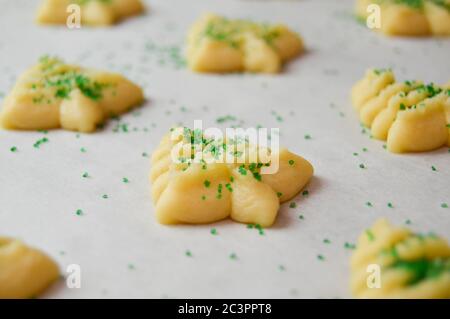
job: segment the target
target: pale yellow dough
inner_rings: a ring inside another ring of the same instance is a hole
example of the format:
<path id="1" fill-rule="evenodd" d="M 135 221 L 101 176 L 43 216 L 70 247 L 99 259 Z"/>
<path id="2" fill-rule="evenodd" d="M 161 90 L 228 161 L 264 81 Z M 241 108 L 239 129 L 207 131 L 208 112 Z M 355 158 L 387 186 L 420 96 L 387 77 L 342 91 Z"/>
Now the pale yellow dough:
<path id="1" fill-rule="evenodd" d="M 373 226 L 362 233 L 357 244 L 357 248 L 351 258 L 351 289 L 353 296 L 361 298 L 450 298 L 450 248 L 446 240 L 433 234 L 414 234 L 409 229 L 392 226 L 386 219 L 380 219 Z M 368 265 L 378 265 L 380 269 L 380 288 L 369 287 L 367 280 L 370 274 L 368 270 Z"/>
<path id="2" fill-rule="evenodd" d="M 34 248 L 28 246 L 18 240 L 2 237 L 0 237 L 0 299 L 9 298 L 30 298 L 35 297 L 46 289 L 52 283 L 58 279 L 59 275 L 59 270 L 57 265 L 52 259 L 42 252 Z"/>
<path id="3" fill-rule="evenodd" d="M 361 123 L 370 128 L 372 136 L 377 139 L 387 141 L 387 150 L 396 153 L 429 151 L 446 145 L 450 146 L 450 91 L 448 86 L 425 85 L 417 81 L 395 82 L 395 77 L 391 70 L 378 69 L 369 69 L 366 73 L 365 77 L 354 85 L 351 92 L 351 100 L 360 117 Z"/>
<path id="4" fill-rule="evenodd" d="M 42 24 L 66 24 L 68 18 L 71 13 L 67 11 L 68 6 L 72 4 L 76 4 L 80 5 L 81 11 L 81 25 L 96 26 L 107 26 L 115 23 L 128 17 L 138 15 L 144 11 L 144 7 L 141 0 L 44 0 L 38 11 L 36 19 L 37 23 Z"/>
<path id="5" fill-rule="evenodd" d="M 140 87 L 118 74 L 104 72 L 91 69 L 85 69 L 78 66 L 64 64 L 60 59 L 45 57 L 40 59 L 39 63 L 21 75 L 10 93 L 5 99 L 3 106 L 0 112 L 0 125 L 7 129 L 29 130 L 61 128 L 83 132 L 91 132 L 109 116 L 120 114 L 139 104 L 143 101 L 143 93 Z"/>
<path id="6" fill-rule="evenodd" d="M 425 36 L 429 35 L 450 36 L 450 0 L 418 0 L 414 1 L 402 0 L 356 0 L 356 15 L 365 20 L 370 14 L 367 10 L 368 6 L 372 4 L 378 4 L 381 9 L 381 28 L 376 30 L 388 35 L 399 36 Z"/>
<path id="7" fill-rule="evenodd" d="M 188 64 L 191 69 L 198 72 L 211 72 L 220 73 L 245 71 L 267 73 L 278 73 L 284 63 L 298 56 L 303 50 L 303 42 L 299 35 L 292 31 L 282 24 L 274 25 L 259 24 L 242 20 L 232 20 L 212 14 L 206 14 L 193 25 L 188 35 L 187 56 Z"/>
<path id="8" fill-rule="evenodd" d="M 236 155 L 235 160 L 218 163 L 208 150 L 212 145 L 215 150 L 221 149 L 222 141 L 213 141 L 204 147 L 204 156 L 210 160 L 205 162 L 177 163 L 172 159 L 171 153 L 177 144 L 190 149 L 188 139 L 184 136 L 171 137 L 171 132 L 164 137 L 152 156 L 150 178 L 152 186 L 152 196 L 156 211 L 157 220 L 163 224 L 186 223 L 190 224 L 209 223 L 229 217 L 238 222 L 256 224 L 266 228 L 274 223 L 281 203 L 293 198 L 308 182 L 313 174 L 313 166 L 303 158 L 284 149 L 279 150 L 279 170 L 274 174 L 259 174 L 262 163 L 249 162 L 252 157 L 244 155 Z M 231 150 L 233 146 L 227 141 L 227 150 Z M 193 132 L 185 128 L 188 136 Z M 250 147 L 253 153 L 258 149 Z M 243 159 L 240 163 L 236 158 Z M 239 143 L 236 149 L 241 149 Z"/>

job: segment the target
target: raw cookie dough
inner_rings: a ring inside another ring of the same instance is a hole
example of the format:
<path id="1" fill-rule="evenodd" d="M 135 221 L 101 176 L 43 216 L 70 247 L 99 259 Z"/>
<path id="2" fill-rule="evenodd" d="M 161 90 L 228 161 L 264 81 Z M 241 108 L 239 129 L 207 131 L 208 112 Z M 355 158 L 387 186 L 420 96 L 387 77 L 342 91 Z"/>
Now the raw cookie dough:
<path id="1" fill-rule="evenodd" d="M 61 128 L 83 132 L 91 132 L 109 116 L 120 114 L 139 104 L 143 101 L 143 93 L 140 87 L 118 74 L 104 72 L 91 69 L 86 69 L 73 65 L 67 65 L 57 58 L 43 57 L 38 64 L 21 75 L 11 92 L 5 99 L 3 107 L 0 113 L 0 125 L 7 129 L 30 130 Z"/>
<path id="2" fill-rule="evenodd" d="M 450 0 L 357 0 L 356 5 L 356 15 L 361 19 L 366 20 L 371 13 L 367 12 L 368 5 L 375 4 L 380 5 L 381 13 L 381 28 L 373 30 L 378 30 L 388 35 L 411 36 L 424 36 L 429 35 L 450 36 Z"/>
<path id="3" fill-rule="evenodd" d="M 385 219 L 379 219 L 371 228 L 364 231 L 360 237 L 355 251 L 351 258 L 351 289 L 354 296 L 361 298 L 450 298 L 450 248 L 446 240 L 433 234 L 416 234 L 407 229 L 393 226 Z M 372 272 L 367 270 L 369 265 L 378 265 L 380 269 L 380 288 L 374 287 L 370 288 L 367 281 Z"/>
<path id="4" fill-rule="evenodd" d="M 52 283 L 58 279 L 59 275 L 59 269 L 55 262 L 49 257 L 39 250 L 27 246 L 18 240 L 2 237 L 0 237 L 0 299 L 7 298 L 31 298 L 36 296 L 48 287 Z"/>
<path id="5" fill-rule="evenodd" d="M 81 25 L 98 26 L 108 26 L 128 17 L 140 14 L 145 10 L 141 0 L 45 0 L 38 11 L 36 21 L 40 24 L 66 24 L 69 16 L 72 13 L 67 11 L 68 6 L 72 4 L 78 4 L 81 9 Z"/>
<path id="6" fill-rule="evenodd" d="M 358 111 L 362 124 L 371 128 L 371 133 L 374 138 L 387 141 L 387 150 L 396 153 L 430 151 L 446 145 L 450 146 L 450 91 L 448 86 L 437 86 L 433 84 L 426 85 L 417 81 L 396 82 L 393 72 L 388 69 L 369 69 L 366 73 L 365 77 L 354 85 L 351 92 L 351 97 L 354 108 Z"/>
<path id="7" fill-rule="evenodd" d="M 259 149 L 244 142 L 233 143 L 238 139 L 230 139 L 224 140 L 204 137 L 197 143 L 191 143 L 193 137 L 203 135 L 186 128 L 177 128 L 163 138 L 159 146 L 152 155 L 151 164 L 150 180 L 152 184 L 152 196 L 156 211 L 157 220 L 163 224 L 186 223 L 190 224 L 211 223 L 229 217 L 238 222 L 258 225 L 265 227 L 271 226 L 275 221 L 280 204 L 291 199 L 306 185 L 313 175 L 313 168 L 310 163 L 301 157 L 282 148 L 278 154 L 272 151 L 271 156 L 279 155 L 279 170 L 273 174 L 261 174 L 262 167 L 271 167 L 269 162 L 259 162 L 258 156 L 252 157 Z M 202 161 L 191 161 L 191 156 L 184 152 L 191 149 L 191 145 L 201 146 L 203 157 Z M 218 158 L 224 154 L 231 156 L 231 160 L 219 162 Z M 242 152 L 243 147 L 248 147 L 250 151 Z M 181 146 L 183 151 L 177 152 Z M 254 162 L 252 158 L 257 158 Z"/>
<path id="8" fill-rule="evenodd" d="M 279 73 L 283 64 L 299 55 L 303 50 L 303 42 L 299 35 L 292 31 L 282 24 L 273 25 L 261 24 L 245 20 L 232 20 L 212 14 L 207 14 L 197 21 L 192 27 L 188 36 L 188 45 L 187 52 L 188 64 L 191 69 L 198 72 L 213 72 L 220 73 L 245 71 L 267 73 Z"/>

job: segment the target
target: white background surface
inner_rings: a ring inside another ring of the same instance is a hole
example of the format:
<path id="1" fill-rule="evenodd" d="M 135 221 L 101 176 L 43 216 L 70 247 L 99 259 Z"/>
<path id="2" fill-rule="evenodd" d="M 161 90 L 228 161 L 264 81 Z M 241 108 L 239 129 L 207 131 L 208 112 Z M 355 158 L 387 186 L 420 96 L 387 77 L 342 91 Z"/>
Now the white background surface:
<path id="1" fill-rule="evenodd" d="M 0 131 L 0 234 L 19 238 L 46 251 L 58 261 L 64 274 L 67 265 L 75 263 L 82 267 L 82 289 L 66 289 L 63 280 L 43 296 L 52 298 L 97 297 L 253 297 L 333 298 L 348 297 L 348 262 L 351 251 L 343 247 L 345 242 L 355 243 L 359 233 L 382 215 L 401 225 L 409 218 L 417 231 L 433 231 L 450 239 L 450 208 L 441 208 L 442 203 L 450 203 L 450 151 L 446 148 L 423 154 L 398 155 L 390 154 L 382 148 L 383 143 L 361 133 L 361 128 L 348 99 L 349 89 L 369 66 L 392 67 L 400 80 L 419 79 L 441 83 L 450 80 L 450 40 L 385 38 L 357 24 L 351 16 L 353 1 L 313 1 L 151 0 L 149 15 L 128 20 L 113 28 L 70 31 L 64 27 L 39 27 L 32 23 L 38 1 L 22 0 L 0 0 L 0 92 L 5 96 L 18 75 L 44 54 L 57 55 L 70 62 L 124 73 L 144 87 L 148 101 L 142 108 L 121 117 L 120 123 L 128 124 L 129 132 L 112 132 L 117 123 L 111 120 L 104 130 L 91 135 L 55 130 L 45 135 L 50 141 L 37 149 L 32 146 L 44 133 Z M 249 126 L 281 127 L 281 144 L 311 161 L 315 168 L 315 177 L 307 188 L 311 194 L 306 198 L 296 197 L 297 208 L 282 207 L 276 224 L 262 236 L 243 225 L 227 221 L 205 226 L 163 226 L 156 223 L 149 193 L 149 159 L 142 156 L 143 152 L 151 153 L 169 126 L 181 122 L 192 127 L 194 119 L 202 119 L 205 125 L 216 125 L 217 117 L 233 115 L 240 121 L 227 123 Z M 222 76 L 194 74 L 185 69 L 177 69 L 168 54 L 144 48 L 152 40 L 158 48 L 175 45 L 182 48 L 187 27 L 204 11 L 263 21 L 285 22 L 304 37 L 308 53 L 287 66 L 284 73 L 276 76 L 254 75 L 232 75 Z M 209 233 L 213 226 L 219 232 L 215 237 Z M 75 215 L 77 209 L 83 209 L 84 216 Z M 191 250 L 193 257 L 186 257 L 185 250 Z M 12 146 L 18 147 L 17 153 L 9 152 Z M 229 259 L 231 253 L 237 254 L 237 260 Z M 280 123 L 272 111 L 284 119 Z M 324 261 L 317 260 L 319 253 L 325 257 Z M 123 176 L 131 181 L 127 184 L 122 182 Z M 303 139 L 305 134 L 312 135 L 310 140 Z M 81 178 L 86 171 L 91 177 Z M 365 206 L 369 200 L 374 207 Z M 395 208 L 386 207 L 390 201 Z"/>

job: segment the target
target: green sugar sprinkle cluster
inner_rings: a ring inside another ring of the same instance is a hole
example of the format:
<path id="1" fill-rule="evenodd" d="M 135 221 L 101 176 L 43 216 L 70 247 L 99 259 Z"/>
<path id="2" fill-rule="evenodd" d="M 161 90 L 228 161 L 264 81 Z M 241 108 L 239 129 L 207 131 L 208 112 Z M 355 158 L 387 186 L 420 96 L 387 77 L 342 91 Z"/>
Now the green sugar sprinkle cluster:
<path id="1" fill-rule="evenodd" d="M 429 233 L 427 234 L 414 234 L 403 240 L 391 247 L 382 251 L 381 254 L 390 256 L 392 258 L 392 262 L 385 268 L 388 270 L 399 270 L 406 271 L 409 275 L 405 285 L 409 286 L 418 284 L 426 280 L 435 279 L 446 273 L 450 273 L 450 258 L 444 258 L 442 257 L 430 259 L 425 258 L 425 257 L 412 260 L 406 260 L 401 258 L 397 249 L 400 245 L 407 245 L 409 240 L 419 239 L 420 243 L 425 244 L 425 240 L 438 240 L 439 238 L 433 233 Z"/>
<path id="2" fill-rule="evenodd" d="M 439 258 L 431 260 L 425 259 L 414 260 L 412 261 L 408 260 L 408 261 L 399 259 L 394 262 L 389 268 L 396 269 L 401 269 L 408 272 L 411 275 L 406 285 L 412 285 L 417 284 L 425 280 L 437 278 L 441 276 L 445 272 L 450 272 L 450 259 Z"/>
<path id="3" fill-rule="evenodd" d="M 208 22 L 207 24 L 197 40 L 199 41 L 204 37 L 212 39 L 216 41 L 224 42 L 234 48 L 239 48 L 244 40 L 243 39 L 243 33 L 251 33 L 263 40 L 269 45 L 273 45 L 274 41 L 280 36 L 280 32 L 277 27 L 264 23 L 256 23 L 249 20 L 233 20 L 221 17 L 217 17 Z"/>
<path id="4" fill-rule="evenodd" d="M 244 176 L 248 175 L 253 176 L 256 180 L 261 181 L 262 177 L 260 173 L 261 168 L 270 166 L 270 162 L 265 163 L 259 162 L 241 163 L 244 159 L 244 153 L 237 149 L 242 149 L 249 150 L 250 146 L 248 139 L 239 136 L 225 140 L 221 138 L 211 138 L 204 136 L 202 131 L 198 129 L 192 130 L 185 127 L 183 130 L 180 142 L 189 148 L 187 155 L 183 153 L 178 157 L 178 161 L 183 165 L 183 170 L 187 170 L 193 163 L 197 163 L 201 164 L 202 169 L 206 170 L 208 166 L 205 160 L 201 159 L 197 161 L 196 154 L 200 152 L 205 157 L 217 160 L 222 159 L 231 164 L 240 164 L 237 168 L 239 174 Z M 232 185 L 228 183 L 224 185 L 220 185 L 219 197 L 221 197 L 221 188 L 224 186 L 228 191 L 233 192 Z M 210 187 L 212 181 L 206 180 L 202 182 L 206 188 Z M 291 160 L 287 163 L 292 166 L 296 163 Z M 234 180 L 231 176 L 230 181 L 233 182 Z"/>
<path id="5" fill-rule="evenodd" d="M 264 235 L 265 233 L 263 227 L 259 224 L 248 224 L 247 227 L 249 229 L 256 229 L 260 235 Z"/>
<path id="6" fill-rule="evenodd" d="M 91 79 L 76 68 L 66 68 L 60 59 L 47 56 L 42 56 L 39 61 L 39 65 L 40 69 L 43 73 L 43 81 L 32 83 L 30 85 L 31 90 L 35 92 L 35 96 L 33 98 L 33 103 L 37 104 L 46 103 L 48 104 L 52 102 L 52 98 L 61 99 L 69 99 L 71 92 L 75 89 L 79 89 L 83 95 L 95 101 L 99 100 L 103 97 L 102 90 L 113 85 L 112 84 L 100 83 Z M 53 97 L 49 97 L 39 91 L 41 89 L 45 89 L 47 88 L 53 88 L 55 93 Z"/>
<path id="7" fill-rule="evenodd" d="M 186 66 L 186 62 L 182 50 L 179 46 L 174 45 L 162 46 L 149 39 L 145 45 L 145 51 L 151 56 L 158 60 L 158 64 L 161 66 L 166 65 L 172 65 L 176 69 L 180 69 Z"/>
<path id="8" fill-rule="evenodd" d="M 49 142 L 48 138 L 44 137 L 36 141 L 33 145 L 34 148 L 40 148 L 41 145 Z"/>

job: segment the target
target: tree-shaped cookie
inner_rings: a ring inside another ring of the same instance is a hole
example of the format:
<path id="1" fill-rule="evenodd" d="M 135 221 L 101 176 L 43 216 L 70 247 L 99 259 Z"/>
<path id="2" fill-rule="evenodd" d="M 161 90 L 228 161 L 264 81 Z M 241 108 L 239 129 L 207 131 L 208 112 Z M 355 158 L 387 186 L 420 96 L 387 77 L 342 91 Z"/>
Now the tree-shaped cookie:
<path id="1" fill-rule="evenodd" d="M 357 243 L 357 247 L 351 258 L 351 289 L 354 296 L 362 298 L 450 298 L 450 248 L 446 240 L 434 234 L 416 234 L 407 229 L 393 226 L 385 219 L 380 219 L 373 226 L 362 233 Z"/>
<path id="2" fill-rule="evenodd" d="M 191 69 L 198 72 L 212 72 L 219 73 L 249 71 L 249 72 L 278 73 L 284 63 L 299 55 L 303 50 L 303 42 L 299 35 L 292 31 L 282 24 L 272 25 L 252 22 L 247 20 L 233 20 L 212 14 L 207 14 L 198 20 L 192 27 L 188 36 L 188 64 Z"/>
<path id="3" fill-rule="evenodd" d="M 263 160 L 261 156 L 261 148 L 251 144 L 247 140 L 211 138 L 203 136 L 201 132 L 184 128 L 177 128 L 165 136 L 152 156 L 150 178 L 152 185 L 152 196 L 156 211 L 157 220 L 164 224 L 186 223 L 191 224 L 214 222 L 229 217 L 236 221 L 244 223 L 257 224 L 263 227 L 271 226 L 275 220 L 281 203 L 293 198 L 311 179 L 314 170 L 309 162 L 285 149 L 276 150 L 263 149 L 271 154 Z M 264 168 L 272 173 L 264 174 Z M 276 160 L 278 169 L 274 169 Z"/>
<path id="4" fill-rule="evenodd" d="M 387 141 L 387 149 L 392 152 L 399 153 L 429 151 L 446 145 L 450 146 L 450 87 L 446 85 L 438 86 L 431 84 L 426 85 L 417 81 L 396 82 L 393 72 L 388 69 L 369 69 L 366 73 L 365 77 L 354 85 L 351 92 L 351 97 L 354 108 L 358 111 L 362 124 L 371 128 L 371 135 L 378 139 Z"/>
<path id="5" fill-rule="evenodd" d="M 145 10 L 141 0 L 44 0 L 38 11 L 36 21 L 41 24 L 66 24 L 69 17 L 72 13 L 69 7 L 71 5 L 79 5 L 80 11 L 81 25 L 98 26 L 105 26 L 113 24 L 128 17 L 140 14 Z"/>
<path id="6" fill-rule="evenodd" d="M 65 129 L 86 132 L 91 132 L 109 116 L 120 114 L 139 104 L 143 101 L 143 93 L 140 87 L 118 74 L 88 69 L 73 65 L 68 65 L 58 59 L 49 57 L 43 57 L 36 66 L 32 67 L 20 76 L 10 94 L 6 97 L 0 113 L 0 124 L 7 129 L 27 130 L 50 129 L 61 127 Z"/>
<path id="7" fill-rule="evenodd" d="M 387 35 L 400 36 L 425 36 L 427 35 L 450 36 L 450 0 L 356 0 L 356 15 L 360 18 L 365 20 L 375 13 L 370 5 L 377 5 L 380 9 L 380 14 L 379 18 L 380 24 L 380 28 L 374 28 L 374 30 L 380 31 Z"/>
<path id="8" fill-rule="evenodd" d="M 34 297 L 45 290 L 48 286 L 59 278 L 59 271 L 58 267 L 52 259 L 37 249 L 29 247 L 20 241 L 9 238 L 0 237 L 0 299 L 5 298 L 29 298 Z"/>

